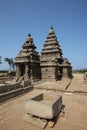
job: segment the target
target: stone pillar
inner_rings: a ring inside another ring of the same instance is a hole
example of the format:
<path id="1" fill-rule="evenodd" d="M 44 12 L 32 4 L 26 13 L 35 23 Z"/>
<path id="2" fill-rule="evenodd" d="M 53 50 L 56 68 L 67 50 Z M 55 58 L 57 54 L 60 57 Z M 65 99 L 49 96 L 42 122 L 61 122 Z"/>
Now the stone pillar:
<path id="1" fill-rule="evenodd" d="M 29 73 L 28 63 L 25 63 L 25 79 L 29 79 L 29 78 L 28 71 Z"/>
<path id="2" fill-rule="evenodd" d="M 16 77 L 19 77 L 21 73 L 19 64 L 16 64 Z"/>
<path id="3" fill-rule="evenodd" d="M 30 74 L 31 83 L 33 83 L 33 71 L 31 67 Z"/>

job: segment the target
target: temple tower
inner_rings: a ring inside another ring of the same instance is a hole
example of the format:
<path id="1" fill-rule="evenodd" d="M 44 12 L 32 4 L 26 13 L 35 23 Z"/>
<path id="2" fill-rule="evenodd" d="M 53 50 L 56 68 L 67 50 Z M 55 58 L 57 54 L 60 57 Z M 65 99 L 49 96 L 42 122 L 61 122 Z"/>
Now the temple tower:
<path id="1" fill-rule="evenodd" d="M 55 79 L 57 80 L 61 78 L 62 70 L 61 65 L 63 60 L 62 55 L 62 51 L 60 47 L 59 43 L 55 34 L 53 27 L 51 27 L 45 42 L 44 45 L 44 46 L 41 52 L 41 57 L 40 62 L 41 60 L 41 65 L 42 79 L 46 80 L 49 79 Z"/>
<path id="2" fill-rule="evenodd" d="M 68 72 L 70 72 L 71 67 L 70 64 L 65 65 L 64 63 L 65 63 L 63 58 L 62 56 L 63 54 L 60 46 L 54 31 L 53 27 L 51 27 L 45 42 L 43 46 L 43 48 L 41 52 L 41 59 L 40 57 L 41 65 L 40 63 L 41 67 L 41 72 L 42 80 L 59 80 L 63 77 L 69 77 Z"/>
<path id="3" fill-rule="evenodd" d="M 26 40 L 23 45 L 22 48 L 23 48 L 19 53 L 15 59 L 16 69 L 16 76 L 18 79 L 18 80 L 22 77 L 25 79 L 32 79 L 30 80 L 34 82 L 40 80 L 41 75 L 40 68 L 40 58 L 38 52 L 34 49 L 36 49 L 36 47 L 33 42 L 33 39 L 30 34 L 29 34 L 26 39 Z"/>

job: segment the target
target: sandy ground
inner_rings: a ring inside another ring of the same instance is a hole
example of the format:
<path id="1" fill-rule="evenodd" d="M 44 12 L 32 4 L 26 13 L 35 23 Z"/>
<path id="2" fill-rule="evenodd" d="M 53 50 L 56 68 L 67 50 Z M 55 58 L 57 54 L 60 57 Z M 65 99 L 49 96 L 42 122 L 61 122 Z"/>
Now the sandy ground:
<path id="1" fill-rule="evenodd" d="M 59 117 L 53 129 L 48 126 L 44 129 L 49 130 L 58 130 L 56 129 L 63 130 L 87 130 L 87 93 L 84 93 L 85 92 L 87 91 L 87 84 L 84 84 L 83 81 L 83 75 L 77 75 L 79 74 L 75 75 L 74 76 L 74 80 L 73 78 L 72 82 L 65 92 L 61 92 L 59 91 L 54 92 L 49 90 L 35 89 L 31 91 L 26 94 L 15 98 L 8 101 L 4 103 L 0 104 L 0 130 L 42 130 L 42 129 L 24 121 L 22 118 L 26 112 L 24 107 L 25 105 L 26 100 L 32 96 L 36 95 L 36 94 L 44 92 L 45 93 L 49 93 L 51 92 L 61 94 L 63 98 L 63 105 L 65 106 L 64 111 L 64 115 Z M 81 92 L 82 91 L 83 93 L 71 93 L 77 90 Z"/>

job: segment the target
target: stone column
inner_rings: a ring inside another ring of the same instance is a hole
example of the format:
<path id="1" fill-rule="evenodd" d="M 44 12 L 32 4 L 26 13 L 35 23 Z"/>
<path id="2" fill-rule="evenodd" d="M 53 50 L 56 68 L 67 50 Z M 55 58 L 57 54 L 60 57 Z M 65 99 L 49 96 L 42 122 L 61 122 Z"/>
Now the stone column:
<path id="1" fill-rule="evenodd" d="M 29 79 L 29 78 L 28 71 L 29 73 L 28 63 L 25 63 L 25 79 Z"/>
<path id="2" fill-rule="evenodd" d="M 31 83 L 33 83 L 33 71 L 31 67 L 30 74 Z"/>
<path id="3" fill-rule="evenodd" d="M 20 65 L 18 64 L 16 64 L 16 76 L 15 81 L 18 82 L 19 78 L 21 75 Z"/>
<path id="4" fill-rule="evenodd" d="M 16 64 L 16 77 L 19 77 L 21 73 L 20 71 L 20 67 L 19 64 Z"/>

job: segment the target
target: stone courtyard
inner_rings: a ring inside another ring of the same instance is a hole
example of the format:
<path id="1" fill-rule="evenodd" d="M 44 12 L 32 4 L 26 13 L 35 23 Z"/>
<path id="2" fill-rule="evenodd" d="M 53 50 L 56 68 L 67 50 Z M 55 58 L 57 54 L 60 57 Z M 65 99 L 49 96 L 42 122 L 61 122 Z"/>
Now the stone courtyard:
<path id="1" fill-rule="evenodd" d="M 72 129 L 79 130 L 87 130 L 87 85 L 85 82 L 84 84 L 83 74 L 74 74 L 73 77 L 72 81 L 61 81 L 61 85 L 58 81 L 57 84 L 54 82 L 52 82 L 52 84 L 49 82 L 38 82 L 38 84 L 34 84 L 33 83 L 34 89 L 27 93 L 17 97 L 9 100 L 0 104 L 0 130 L 30 130 L 28 129 L 37 130 L 41 130 L 42 128 L 37 127 L 31 124 L 26 122 L 22 119 L 25 113 L 26 113 L 24 107 L 27 99 L 37 94 L 44 93 L 49 93 L 53 92 L 54 94 L 57 93 L 61 95 L 62 95 L 64 108 L 63 113 L 59 115 L 59 118 L 58 118 L 56 123 L 53 128 L 50 128 L 48 123 L 47 127 L 44 129 L 49 130 L 51 129 L 56 130 L 58 129 L 63 130 L 74 130 Z M 52 90 L 53 86 L 58 86 L 56 85 L 60 86 L 58 90 Z M 41 86 L 44 87 L 44 85 L 48 88 L 42 88 L 41 90 Z M 50 87 L 52 88 L 49 88 Z"/>

